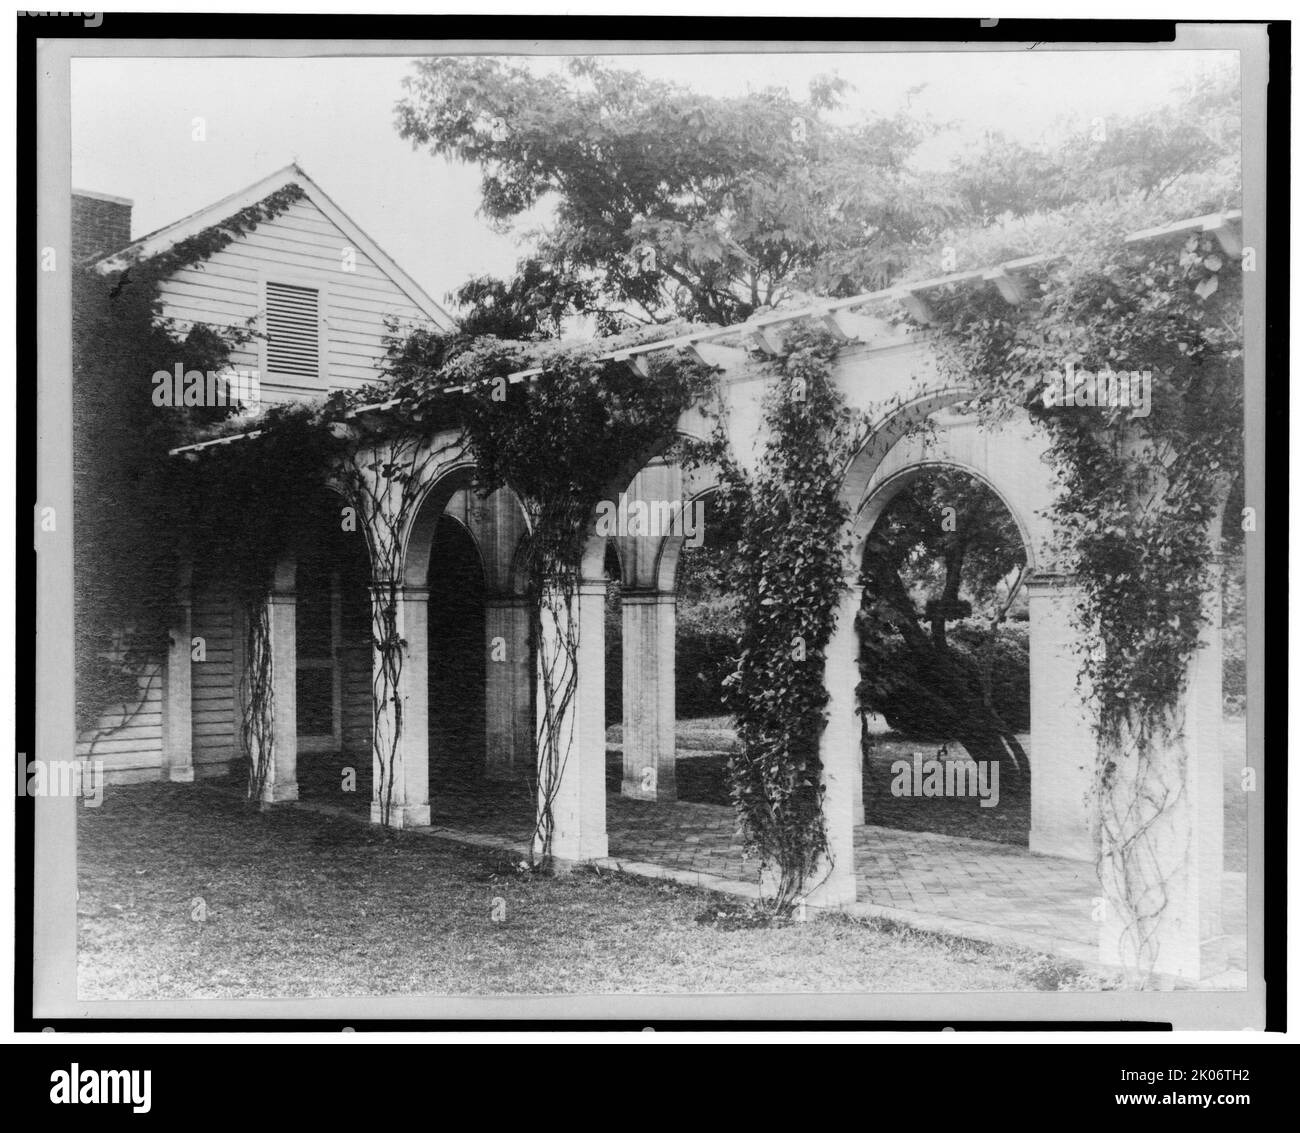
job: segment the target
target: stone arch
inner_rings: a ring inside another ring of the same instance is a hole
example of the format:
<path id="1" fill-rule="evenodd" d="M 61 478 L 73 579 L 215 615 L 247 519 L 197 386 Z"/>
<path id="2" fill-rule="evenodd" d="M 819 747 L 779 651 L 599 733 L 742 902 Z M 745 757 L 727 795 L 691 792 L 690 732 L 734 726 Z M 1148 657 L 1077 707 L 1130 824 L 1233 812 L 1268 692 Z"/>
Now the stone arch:
<path id="1" fill-rule="evenodd" d="M 1052 502 L 1051 469 L 1046 465 L 1047 440 L 1026 417 L 991 426 L 974 416 L 935 421 L 934 416 L 970 400 L 973 392 L 956 386 L 927 393 L 896 409 L 875 429 L 856 453 L 842 481 L 840 500 L 849 508 L 852 527 L 852 549 L 848 569 L 854 572 L 860 563 L 866 540 L 883 510 L 898 491 L 929 467 L 956 467 L 989 487 L 1007 508 L 1022 536 L 1031 573 L 1050 568 L 1051 525 L 1046 513 Z"/>
<path id="2" fill-rule="evenodd" d="M 928 391 L 897 406 L 870 432 L 851 460 L 842 478 L 840 496 L 843 503 L 854 513 L 865 497 L 868 483 L 888 452 L 905 437 L 935 412 L 972 399 L 977 395 L 973 387 L 949 386 Z"/>
<path id="3" fill-rule="evenodd" d="M 656 589 L 663 593 L 675 593 L 677 588 L 677 577 L 681 553 L 685 546 L 685 535 L 675 535 L 662 540 L 657 555 L 654 570 Z M 706 481 L 702 476 L 698 486 L 692 484 L 683 502 L 688 506 L 692 506 L 720 490 L 721 486 L 715 469 L 710 467 L 708 471 L 712 473 Z"/>
<path id="4" fill-rule="evenodd" d="M 644 470 L 682 439 L 704 442 L 702 433 L 689 427 L 692 423 L 683 419 L 674 430 L 624 462 L 602 492 L 601 499 L 615 500 L 631 486 L 633 482 Z M 595 581 L 603 578 L 607 537 L 596 531 L 596 516 L 594 512 L 589 520 L 588 533 L 581 563 L 580 578 Z"/>
<path id="5" fill-rule="evenodd" d="M 624 706 L 635 708 L 635 721 L 625 716 L 624 794 L 648 801 L 676 797 L 673 757 L 673 652 L 675 613 L 672 590 L 661 588 L 666 573 L 673 576 L 677 552 L 673 550 L 665 560 L 665 546 L 681 542 L 681 536 L 660 536 L 650 546 L 636 546 L 643 540 L 604 535 L 598 529 L 595 507 L 589 519 L 575 600 L 582 626 L 577 685 L 572 713 L 576 721 L 578 775 L 566 789 L 578 791 L 577 781 L 587 780 L 593 828 L 599 829 L 590 845 L 606 848 L 603 813 L 605 682 L 605 554 L 612 539 L 619 558 L 622 594 Z M 678 464 L 659 461 L 681 439 L 704 441 L 705 427 L 688 413 L 680 417 L 676 428 L 622 463 L 599 497 L 614 502 L 654 465 L 672 470 L 663 490 L 681 495 Z M 632 753 L 639 745 L 645 749 L 646 766 Z M 628 664 L 629 653 L 637 659 Z"/>
<path id="6" fill-rule="evenodd" d="M 476 463 L 463 456 L 440 468 L 425 488 L 404 536 L 400 582 L 413 598 L 425 596 L 425 612 L 412 636 L 423 663 L 410 669 L 423 675 L 412 681 L 413 693 L 416 685 L 427 681 L 430 667 L 428 596 L 438 587 L 430 572 L 439 525 L 444 518 L 457 522 L 473 547 L 483 582 L 482 603 L 485 654 L 498 642 L 505 648 L 505 663 L 488 664 L 484 677 L 483 708 L 485 770 L 488 777 L 510 777 L 532 759 L 532 697 L 534 686 L 525 564 L 522 552 L 529 530 L 528 515 L 516 493 L 506 485 L 487 494 L 483 522 L 448 512 L 449 505 L 460 492 L 475 493 Z M 439 728 L 436 706 L 430 705 L 424 718 L 427 727 Z"/>
<path id="7" fill-rule="evenodd" d="M 1053 498 L 1053 471 L 1046 461 L 1048 438 L 1026 415 L 992 425 L 977 418 L 943 413 L 973 399 L 972 390 L 954 386 L 930 391 L 897 408 L 872 432 L 853 459 L 841 485 L 841 499 L 849 509 L 852 534 L 850 557 L 846 566 L 856 580 L 867 539 L 885 509 L 899 491 L 930 468 L 956 468 L 988 487 L 1006 508 L 1020 534 L 1027 561 L 1026 582 L 1030 613 L 1030 693 L 1032 730 L 1039 736 L 1052 736 L 1053 743 L 1033 745 L 1030 796 L 1030 849 L 1086 860 L 1092 853 L 1091 813 L 1087 797 L 1096 747 L 1090 724 L 1074 695 L 1078 671 L 1077 639 L 1072 616 L 1078 593 L 1053 558 L 1050 508 Z M 856 639 L 850 651 L 857 656 Z"/>
<path id="8" fill-rule="evenodd" d="M 866 497 L 854 521 L 855 553 L 860 560 L 861 551 L 880 518 L 898 493 L 931 469 L 953 469 L 962 472 L 987 487 L 1001 502 L 1011 516 L 1026 552 L 1029 573 L 1033 573 L 1036 567 L 1033 538 L 1024 517 L 1019 513 L 1015 501 L 1009 499 L 1002 487 L 989 477 L 987 470 L 954 459 L 939 457 L 909 463 L 903 468 L 873 478 Z"/>
<path id="9" fill-rule="evenodd" d="M 450 511 L 443 511 L 433 536 L 428 576 L 426 638 L 413 644 L 426 650 L 429 756 L 431 791 L 437 782 L 470 781 L 486 773 L 486 706 L 489 650 L 487 600 L 490 577 L 481 546 L 470 525 Z"/>
<path id="10" fill-rule="evenodd" d="M 460 489 L 472 486 L 476 469 L 475 463 L 467 459 L 461 459 L 440 470 L 423 491 L 420 501 L 414 509 L 407 531 L 402 534 L 401 581 L 404 586 L 427 588 L 429 567 L 436 527 L 450 499 Z"/>
<path id="11" fill-rule="evenodd" d="M 988 478 L 987 471 L 952 459 L 935 458 L 923 461 L 910 461 L 897 471 L 888 472 L 883 466 L 870 487 L 870 493 L 859 513 L 854 542 L 854 566 L 861 567 L 862 551 L 880 519 L 900 492 L 930 471 L 942 469 L 959 471 L 991 492 L 1000 502 L 1011 518 L 1025 556 L 1025 567 L 1021 586 L 1035 576 L 1035 547 L 1022 517 L 1017 515 L 1014 505 L 999 486 Z"/>
<path id="12" fill-rule="evenodd" d="M 465 525 L 479 555 L 488 589 L 501 594 L 523 595 L 527 583 L 521 551 L 530 528 L 527 513 L 514 490 L 504 485 L 487 494 L 486 503 L 491 530 L 485 532 L 472 522 Z M 404 535 L 401 577 L 404 586 L 428 586 L 429 559 L 437 526 L 453 498 L 463 491 L 473 493 L 477 467 L 470 459 L 460 459 L 439 471 L 426 487 Z"/>
<path id="13" fill-rule="evenodd" d="M 503 593 L 518 597 L 524 595 L 528 588 L 527 565 L 524 558 L 524 550 L 531 531 L 531 522 L 527 511 L 515 490 L 507 485 L 490 494 L 489 503 L 498 524 L 512 517 L 516 526 L 513 539 L 508 536 L 495 556 L 485 556 L 485 560 L 491 559 L 496 569 L 488 574 L 493 587 Z"/>
<path id="14" fill-rule="evenodd" d="M 478 466 L 465 456 L 440 469 L 425 487 L 402 536 L 402 564 L 399 577 L 404 586 L 429 586 L 429 556 L 438 522 L 452 499 L 462 491 L 473 492 Z M 506 519 L 506 539 L 485 538 L 485 532 L 465 523 L 480 557 L 488 588 L 501 594 L 523 595 L 526 584 L 520 552 L 529 530 L 528 513 L 511 487 L 503 486 L 486 494 L 487 510 L 495 525 Z"/>

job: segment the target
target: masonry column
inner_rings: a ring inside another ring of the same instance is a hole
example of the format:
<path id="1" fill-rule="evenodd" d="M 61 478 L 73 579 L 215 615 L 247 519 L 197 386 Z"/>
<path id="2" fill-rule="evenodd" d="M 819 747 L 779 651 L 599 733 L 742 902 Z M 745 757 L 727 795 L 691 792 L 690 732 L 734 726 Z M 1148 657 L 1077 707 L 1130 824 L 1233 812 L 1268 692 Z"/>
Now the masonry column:
<path id="1" fill-rule="evenodd" d="M 1162 976 L 1194 980 L 1201 978 L 1205 941 L 1221 933 L 1221 905 L 1223 837 L 1223 793 L 1221 731 L 1222 678 L 1220 577 L 1217 562 L 1212 568 L 1203 602 L 1208 622 L 1201 630 L 1200 648 L 1189 658 L 1184 695 L 1170 714 L 1168 736 L 1154 738 L 1141 766 L 1129 745 L 1115 772 L 1110 813 L 1119 817 L 1103 824 L 1102 873 L 1108 896 L 1107 920 L 1102 925 L 1102 960 Z M 1142 832 L 1135 852 L 1115 843 L 1132 838 L 1136 829 Z M 1125 890 L 1136 894 L 1127 909 L 1121 900 Z"/>
<path id="2" fill-rule="evenodd" d="M 164 707 L 163 774 L 167 780 L 175 782 L 190 782 L 194 781 L 191 689 L 192 589 L 189 569 L 184 569 L 177 591 L 176 610 L 170 632 L 170 642 L 166 664 L 166 686 Z"/>
<path id="3" fill-rule="evenodd" d="M 1201 633 L 1201 647 L 1191 659 L 1188 676 L 1188 698 L 1196 715 L 1195 750 L 1196 825 L 1198 848 L 1197 872 L 1200 894 L 1201 940 L 1220 935 L 1222 931 L 1222 906 L 1224 815 L 1223 737 L 1222 558 L 1217 556 L 1210 568 L 1204 604 L 1206 620 Z"/>
<path id="4" fill-rule="evenodd" d="M 862 586 L 856 583 L 846 583 L 838 606 L 835 625 L 826 648 L 824 680 L 828 694 L 827 723 L 820 740 L 820 757 L 822 765 L 823 807 L 828 850 L 808 884 L 806 904 L 822 908 L 836 908 L 854 903 L 857 898 L 854 846 L 855 809 L 861 806 L 861 761 L 862 719 L 858 712 L 856 689 L 860 681 L 858 662 L 859 650 L 856 620 L 862 601 Z"/>
<path id="5" fill-rule="evenodd" d="M 1206 922 L 1216 920 L 1217 909 L 1206 909 L 1211 888 L 1221 876 L 1221 867 L 1208 879 L 1201 876 L 1203 858 L 1202 831 L 1206 792 L 1202 788 L 1202 757 L 1196 706 L 1186 695 L 1171 714 L 1170 735 L 1153 739 L 1144 760 L 1139 760 L 1132 742 L 1122 744 L 1101 823 L 1101 876 L 1107 911 L 1101 926 L 1100 961 L 1149 975 L 1197 980 L 1201 977 Z"/>
<path id="6" fill-rule="evenodd" d="M 650 801 L 675 799 L 675 725 L 676 721 L 675 674 L 676 599 L 673 594 L 631 592 L 622 594 L 623 646 L 623 773 L 621 791 L 623 796 Z"/>
<path id="7" fill-rule="evenodd" d="M 299 796 L 296 772 L 297 744 L 296 693 L 297 672 L 296 661 L 296 590 L 278 586 L 267 599 L 268 647 L 270 655 L 272 699 L 272 745 L 271 760 L 262 786 L 262 803 L 267 804 L 296 800 Z"/>
<path id="8" fill-rule="evenodd" d="M 859 732 L 861 737 L 857 754 L 857 763 L 853 789 L 854 825 L 864 825 L 866 821 L 863 785 L 865 757 L 862 747 L 862 742 L 865 738 L 866 729 L 862 718 L 859 716 Z"/>
<path id="9" fill-rule="evenodd" d="M 428 591 L 427 587 L 398 586 L 382 583 L 371 586 L 372 609 L 379 638 L 387 639 L 390 627 L 400 643 L 388 660 L 376 649 L 373 661 L 375 695 L 382 699 L 373 706 L 376 715 L 372 752 L 374 793 L 372 797 L 371 821 L 395 828 L 431 825 L 429 794 Z"/>
<path id="10" fill-rule="evenodd" d="M 541 631 L 537 654 L 539 685 L 537 709 L 538 825 L 534 841 L 535 852 L 544 852 L 547 830 L 551 833 L 551 855 L 559 862 L 583 861 L 608 857 L 605 794 L 604 613 L 606 583 L 602 581 L 580 581 L 569 598 L 554 585 L 546 585 L 541 607 Z"/>
<path id="11" fill-rule="evenodd" d="M 1091 799 L 1096 765 L 1097 743 L 1092 727 L 1093 716 L 1086 691 L 1079 686 L 1081 639 L 1072 617 L 1083 591 L 1067 576 L 1038 575 L 1027 582 L 1030 631 L 1031 811 L 1030 847 L 1033 851 L 1087 861 L 1095 860 L 1095 825 Z"/>
<path id="12" fill-rule="evenodd" d="M 486 648 L 487 652 L 485 701 L 486 713 L 486 773 L 492 779 L 506 779 L 527 766 L 532 756 L 533 742 L 530 687 L 533 676 L 529 640 L 531 601 L 526 598 L 515 596 L 490 596 L 485 601 Z"/>

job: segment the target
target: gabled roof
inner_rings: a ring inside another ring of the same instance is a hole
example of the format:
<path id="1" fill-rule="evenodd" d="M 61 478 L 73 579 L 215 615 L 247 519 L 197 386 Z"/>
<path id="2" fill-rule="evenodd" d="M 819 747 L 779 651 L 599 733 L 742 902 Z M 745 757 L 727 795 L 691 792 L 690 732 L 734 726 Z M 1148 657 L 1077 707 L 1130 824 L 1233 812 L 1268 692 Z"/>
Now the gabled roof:
<path id="1" fill-rule="evenodd" d="M 120 270 L 135 262 L 158 255 L 180 242 L 226 219 L 291 184 L 297 184 L 309 200 L 346 235 L 353 245 L 371 259 L 408 298 L 441 330 L 451 330 L 455 324 L 453 318 L 438 304 L 405 272 L 295 163 L 285 167 L 256 183 L 135 241 L 123 248 L 96 261 L 95 269 L 101 272 Z"/>

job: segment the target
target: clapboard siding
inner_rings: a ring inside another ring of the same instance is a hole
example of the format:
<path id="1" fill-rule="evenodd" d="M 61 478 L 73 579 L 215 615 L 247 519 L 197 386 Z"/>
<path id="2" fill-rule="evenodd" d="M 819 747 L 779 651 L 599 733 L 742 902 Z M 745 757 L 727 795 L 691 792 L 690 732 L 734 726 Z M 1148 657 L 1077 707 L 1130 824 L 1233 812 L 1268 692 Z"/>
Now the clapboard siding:
<path id="1" fill-rule="evenodd" d="M 206 280 L 213 280 L 213 286 L 231 289 L 238 283 L 256 282 L 261 272 L 266 270 L 267 256 L 264 250 L 245 250 L 240 244 L 232 244 L 217 257 L 180 268 L 169 278 L 198 286 Z M 358 258 L 358 270 L 347 274 L 350 291 L 363 298 L 387 299 L 393 295 L 394 287 L 389 278 L 378 271 L 362 270 L 362 260 Z M 274 262 L 288 266 L 288 257 L 301 256 L 303 252 L 280 249 L 283 254 L 271 256 Z M 342 273 L 341 262 L 332 262 L 327 268 L 332 279 L 335 272 Z M 315 266 L 309 260 L 295 260 L 301 267 L 308 268 Z M 405 303 L 405 294 L 398 291 L 399 298 Z"/>
<path id="2" fill-rule="evenodd" d="M 343 747 L 350 752 L 365 752 L 370 749 L 372 737 L 373 707 L 372 697 L 373 679 L 372 648 L 368 642 L 346 643 L 341 652 L 343 663 L 342 700 L 342 715 Z"/>
<path id="3" fill-rule="evenodd" d="M 309 198 L 300 198 L 281 214 L 239 237 L 206 260 L 180 268 L 159 284 L 160 313 L 182 336 L 197 324 L 254 335 L 249 341 L 230 350 L 229 363 L 233 369 L 259 371 L 262 401 L 273 404 L 317 398 L 334 390 L 358 388 L 382 379 L 390 320 L 409 327 L 430 325 L 428 316 L 406 292 Z M 191 662 L 191 734 L 194 766 L 199 775 L 219 773 L 220 765 L 239 757 L 239 680 L 243 654 L 238 611 L 216 574 L 213 582 L 196 585 L 191 613 L 193 635 L 205 639 L 205 660 Z M 319 372 L 313 377 L 266 371 L 264 288 L 268 282 L 319 288 L 322 334 Z M 93 750 L 109 771 L 162 772 L 166 671 L 159 663 L 140 680 L 140 699 L 123 713 L 120 707 L 106 710 L 97 729 L 106 733 Z M 371 732 L 371 646 L 365 641 L 346 643 L 343 652 L 343 737 L 347 747 L 368 752 Z M 90 755 L 90 735 L 78 737 L 77 755 Z"/>
<path id="4" fill-rule="evenodd" d="M 148 666 L 138 679 L 139 696 L 128 706 L 115 705 L 105 710 L 98 719 L 94 730 L 79 735 L 75 753 L 78 758 L 90 758 L 103 761 L 105 772 L 162 767 L 162 711 L 165 674 L 161 663 Z"/>
<path id="5" fill-rule="evenodd" d="M 237 716 L 235 675 L 234 608 L 230 595 L 216 588 L 204 588 L 196 597 L 192 609 L 192 634 L 204 639 L 207 660 L 191 664 L 191 728 L 194 765 L 229 761 L 237 756 L 236 733 Z"/>
<path id="6" fill-rule="evenodd" d="M 160 284 L 161 314 L 176 321 L 182 333 L 196 322 L 234 329 L 264 329 L 261 280 L 282 278 L 285 283 L 320 286 L 326 343 L 321 374 L 316 379 L 265 373 L 259 340 L 233 351 L 229 363 L 237 369 L 260 369 L 262 400 L 272 404 L 320 396 L 336 389 L 354 389 L 382 378 L 387 316 L 415 325 L 427 325 L 427 317 L 403 291 L 308 199 L 300 199 L 281 215 L 260 225 L 205 261 L 179 270 Z M 343 249 L 351 249 L 355 257 L 355 271 L 343 271 Z"/>

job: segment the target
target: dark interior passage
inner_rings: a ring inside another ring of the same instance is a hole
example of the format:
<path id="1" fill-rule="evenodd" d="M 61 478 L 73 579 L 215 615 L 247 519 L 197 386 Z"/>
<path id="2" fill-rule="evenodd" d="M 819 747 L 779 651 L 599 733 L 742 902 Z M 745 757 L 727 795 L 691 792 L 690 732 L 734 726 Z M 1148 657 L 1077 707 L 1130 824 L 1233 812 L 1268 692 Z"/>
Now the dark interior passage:
<path id="1" fill-rule="evenodd" d="M 342 500 L 332 494 L 316 502 L 310 538 L 304 539 L 297 556 L 296 589 L 296 701 L 300 795 L 325 798 L 332 801 L 370 798 L 371 611 L 369 558 L 363 534 L 342 522 Z"/>
<path id="2" fill-rule="evenodd" d="M 430 776 L 459 780 L 482 777 L 485 764 L 485 696 L 487 648 L 484 605 L 484 574 L 478 550 L 466 528 L 451 515 L 441 516 L 434 539 L 429 569 L 428 662 L 430 721 Z"/>

